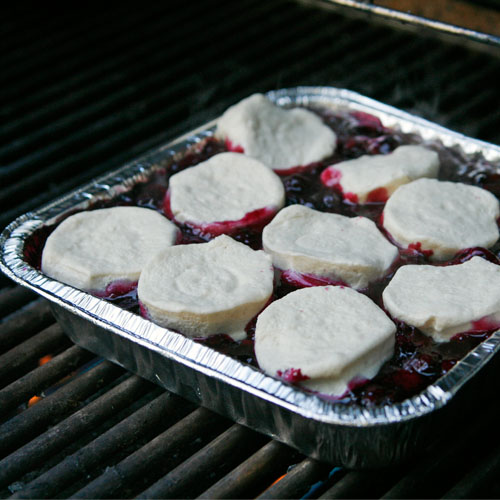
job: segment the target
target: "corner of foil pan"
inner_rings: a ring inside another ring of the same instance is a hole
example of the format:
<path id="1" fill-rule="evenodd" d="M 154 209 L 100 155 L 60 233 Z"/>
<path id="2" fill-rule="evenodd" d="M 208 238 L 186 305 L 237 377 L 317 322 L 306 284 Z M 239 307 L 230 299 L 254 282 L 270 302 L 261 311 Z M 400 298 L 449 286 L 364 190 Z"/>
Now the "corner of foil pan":
<path id="1" fill-rule="evenodd" d="M 187 148 L 200 144 L 213 134 L 215 120 L 166 144 L 159 148 L 153 148 L 138 158 L 131 161 L 112 171 L 107 173 L 68 193 L 59 197 L 35 210 L 26 213 L 18 217 L 4 228 L 0 235 L 0 270 L 16 283 L 26 286 L 47 297 L 54 290 L 46 290 L 38 285 L 42 283 L 46 284 L 44 275 L 30 267 L 21 258 L 26 237 L 42 226 L 55 223 L 59 218 L 70 210 L 83 210 L 98 199 L 109 199 L 122 192 L 126 191 L 139 182 L 148 178 L 155 170 L 172 161 L 185 152 Z"/>
<path id="2" fill-rule="evenodd" d="M 287 88 L 271 91 L 265 94 L 271 101 L 281 106 L 288 107 L 295 105 L 311 106 L 322 105 L 328 108 L 335 107 L 346 110 L 354 109 L 376 114 L 381 120 L 385 126 L 390 127 L 405 133 L 415 133 L 421 136 L 424 141 L 439 139 L 445 147 L 452 148 L 458 147 L 464 153 L 469 155 L 480 154 L 487 160 L 493 162 L 500 161 L 500 146 L 466 136 L 458 132 L 454 131 L 422 118 L 347 89 L 332 87 L 300 86 L 292 88 Z M 500 165 L 497 170 L 500 172 Z"/>
<path id="3" fill-rule="evenodd" d="M 473 377 L 500 351 L 500 329 L 491 334 L 488 338 L 484 340 L 453 367 L 447 374 L 442 377 L 434 384 L 429 387 L 435 387 L 448 393 L 453 396 Z"/>
<path id="4" fill-rule="evenodd" d="M 497 330 L 487 339 L 483 341 L 462 359 L 448 372 L 432 384 L 419 394 L 393 407 L 388 407 L 388 412 L 391 413 L 395 410 L 400 414 L 400 421 L 410 417 L 414 414 L 422 415 L 431 411 L 437 410 L 445 406 L 458 392 L 467 383 L 483 368 L 500 349 L 500 330 Z"/>

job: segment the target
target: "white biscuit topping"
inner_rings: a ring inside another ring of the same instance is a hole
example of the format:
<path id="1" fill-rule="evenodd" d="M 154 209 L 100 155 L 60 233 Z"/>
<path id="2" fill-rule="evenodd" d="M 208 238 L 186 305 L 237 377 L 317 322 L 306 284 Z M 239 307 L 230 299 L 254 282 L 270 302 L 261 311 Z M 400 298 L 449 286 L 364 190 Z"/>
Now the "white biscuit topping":
<path id="1" fill-rule="evenodd" d="M 263 94 L 254 94 L 227 109 L 217 122 L 216 136 L 230 141 L 233 146 L 242 147 L 245 154 L 261 161 L 266 165 L 278 171 L 306 165 L 319 161 L 333 154 L 336 146 L 336 135 L 317 115 L 310 111 L 300 108 L 285 110 L 273 104 Z"/>
<path id="2" fill-rule="evenodd" d="M 156 253 L 174 244 L 179 233 L 178 228 L 163 216 L 153 210 L 137 207 L 115 207 L 112 208 L 81 212 L 69 217 L 61 223 L 47 239 L 42 256 L 42 271 L 49 276 L 62 282 L 87 291 L 103 291 L 107 285 L 115 281 L 137 281 L 146 262 Z"/>
<path id="3" fill-rule="evenodd" d="M 402 246 L 417 245 L 423 250 L 432 250 L 431 258 L 435 260 L 444 260 L 452 258 L 459 250 L 477 246 L 488 248 L 494 245 L 499 237 L 497 221 L 500 214 L 499 203 L 493 194 L 481 188 L 460 183 L 440 181 L 433 179 L 420 179 L 398 188 L 388 200 L 383 213 L 383 225 L 395 241 Z"/>
<path id="4" fill-rule="evenodd" d="M 300 289 L 291 293 L 269 305 L 258 317 L 255 336 L 255 352 L 259 366 L 267 373 L 274 376 L 279 372 L 300 369 L 301 375 L 309 378 L 301 384 L 311 389 L 322 393 L 340 396 L 344 393 L 353 379 L 369 379 L 376 375 L 383 363 L 393 355 L 394 350 L 396 326 L 380 308 L 366 296 L 347 287 L 331 286 Z"/>
<path id="5" fill-rule="evenodd" d="M 170 210 L 175 219 L 182 223 L 190 223 L 200 226 L 216 222 L 227 221 L 237 221 L 243 219 L 247 214 L 264 208 L 276 212 L 284 205 L 285 199 L 284 187 L 279 177 L 271 170 L 258 161 L 245 155 L 236 153 L 221 153 L 198 165 L 187 169 L 172 176 L 169 182 Z"/>
<path id="6" fill-rule="evenodd" d="M 423 177 L 436 177 L 439 169 L 439 158 L 437 153 L 421 146 L 411 145 L 397 147 L 392 153 L 384 155 L 364 155 L 359 158 L 334 164 L 323 171 L 321 178 L 324 184 L 331 187 L 338 186 L 345 193 L 359 203 L 365 203 L 371 201 L 386 201 L 397 187 Z"/>
<path id="7" fill-rule="evenodd" d="M 161 326 L 177 330 L 191 337 L 202 337 L 222 333 L 230 335 L 236 340 L 245 337 L 245 328 L 249 321 L 265 306 L 273 291 L 274 274 L 270 257 L 262 251 L 255 251 L 223 234 L 207 243 L 175 246 L 167 249 L 151 259 L 141 274 L 138 286 L 138 297 L 153 321 Z"/>
<path id="8" fill-rule="evenodd" d="M 274 265 L 279 269 L 290 270 L 343 282 L 355 288 L 366 288 L 368 284 L 384 275 L 398 255 L 398 250 L 380 232 L 373 221 L 363 217 L 350 218 L 345 216 L 321 212 L 299 205 L 295 205 L 282 209 L 263 232 L 263 249 L 272 256 Z"/>
<path id="9" fill-rule="evenodd" d="M 391 316 L 419 329 L 438 342 L 446 342 L 456 334 L 473 330 L 481 330 L 476 323 L 480 322 L 493 328 L 500 327 L 500 267 L 480 257 L 475 257 L 462 264 L 449 266 L 409 265 L 400 267 L 383 293 L 383 302 Z"/>

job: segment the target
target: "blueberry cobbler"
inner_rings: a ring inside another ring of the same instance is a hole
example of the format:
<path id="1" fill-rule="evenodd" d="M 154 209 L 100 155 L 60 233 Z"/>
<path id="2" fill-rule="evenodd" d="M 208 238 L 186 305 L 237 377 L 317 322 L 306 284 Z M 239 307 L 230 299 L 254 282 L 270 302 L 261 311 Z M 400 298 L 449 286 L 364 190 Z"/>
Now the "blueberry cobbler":
<path id="1" fill-rule="evenodd" d="M 500 326 L 499 167 L 479 157 L 467 157 L 460 151 L 385 127 L 377 117 L 362 112 L 313 108 L 281 109 L 258 93 L 229 108 L 219 120 L 214 136 L 199 143 L 181 157 L 157 168 L 148 179 L 113 199 L 96 201 L 90 208 L 33 234 L 25 245 L 25 260 L 51 277 L 101 297 L 165 327 L 173 329 L 288 382 L 344 404 L 374 405 L 400 401 L 419 392 L 453 367 L 465 355 Z"/>

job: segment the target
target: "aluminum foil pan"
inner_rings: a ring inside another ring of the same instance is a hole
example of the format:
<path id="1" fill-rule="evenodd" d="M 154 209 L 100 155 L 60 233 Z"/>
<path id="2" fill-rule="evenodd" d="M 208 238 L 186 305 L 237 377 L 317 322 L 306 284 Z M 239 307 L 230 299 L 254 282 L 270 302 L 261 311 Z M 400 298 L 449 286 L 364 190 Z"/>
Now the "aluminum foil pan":
<path id="1" fill-rule="evenodd" d="M 48 278 L 25 262 L 23 250 L 26 239 L 39 228 L 53 223 L 67 212 L 84 208 L 96 200 L 110 198 L 148 177 L 154 170 L 213 134 L 212 122 L 39 209 L 19 217 L 2 232 L 0 264 L 2 271 L 16 282 L 33 290 L 50 301 L 57 319 L 74 342 L 182 396 L 296 448 L 305 454 L 324 461 L 353 468 L 380 467 L 398 463 L 421 451 L 437 437 L 454 428 L 452 424 L 467 416 L 467 409 L 476 411 L 484 401 L 481 391 L 489 371 L 497 369 L 498 358 L 492 359 L 500 348 L 500 331 L 495 333 L 471 352 L 445 375 L 418 395 L 399 403 L 376 407 L 362 407 L 332 403 L 264 374 L 257 369 L 174 332 L 158 326 L 143 318 L 96 297 Z M 317 105 L 333 109 L 353 109 L 374 114 L 387 126 L 431 140 L 440 140 L 445 146 L 461 148 L 467 154 L 482 154 L 486 160 L 500 160 L 500 147 L 469 138 L 347 90 L 321 87 L 300 87 L 269 92 L 268 97 L 279 105 Z"/>

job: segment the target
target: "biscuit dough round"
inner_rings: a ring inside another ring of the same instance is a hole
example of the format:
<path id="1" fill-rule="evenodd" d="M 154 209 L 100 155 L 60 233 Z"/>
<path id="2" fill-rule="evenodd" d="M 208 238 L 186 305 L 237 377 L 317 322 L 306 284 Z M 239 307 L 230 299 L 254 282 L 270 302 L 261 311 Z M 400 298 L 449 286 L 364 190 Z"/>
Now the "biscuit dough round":
<path id="1" fill-rule="evenodd" d="M 383 303 L 391 316 L 419 329 L 438 342 L 445 342 L 458 333 L 479 329 L 475 323 L 480 321 L 491 328 L 500 327 L 500 266 L 479 257 L 474 257 L 470 260 L 461 264 L 449 266 L 409 265 L 400 267 L 383 293 Z"/>
<path id="2" fill-rule="evenodd" d="M 446 260 L 452 258 L 459 250 L 477 246 L 489 248 L 495 244 L 499 237 L 497 220 L 500 215 L 499 202 L 493 194 L 481 188 L 464 184 L 432 179 L 419 179 L 398 188 L 388 200 L 383 213 L 383 226 L 397 243 L 404 247 L 414 244 L 421 246 L 422 250 L 432 250 L 431 260 Z"/>
<path id="3" fill-rule="evenodd" d="M 322 160 L 334 153 L 336 145 L 336 135 L 316 114 L 303 108 L 285 109 L 279 107 L 272 103 L 262 94 L 254 94 L 227 109 L 217 122 L 216 136 L 230 141 L 234 145 L 242 148 L 245 154 L 261 161 L 269 167 L 277 171 L 310 164 Z"/>
<path id="4" fill-rule="evenodd" d="M 153 321 L 161 326 L 177 330 L 190 337 L 202 337 L 222 333 L 230 335 L 235 339 L 245 338 L 245 326 L 265 305 L 271 297 L 273 290 L 274 273 L 270 257 L 262 251 L 255 251 L 223 234 L 207 243 L 174 246 L 154 256 L 143 270 L 138 285 L 138 297 Z"/>
<path id="5" fill-rule="evenodd" d="M 291 270 L 324 278 L 341 281 L 357 289 L 366 288 L 369 283 L 384 276 L 398 255 L 398 249 L 385 238 L 371 220 L 363 217 L 351 218 L 336 214 L 324 213 L 299 205 L 292 205 L 281 210 L 269 225 L 263 229 L 263 246 L 265 251 L 271 255 L 275 266 L 282 270 Z"/>
<path id="6" fill-rule="evenodd" d="M 301 374 L 309 378 L 300 384 L 322 393 L 340 396 L 344 393 L 353 379 L 362 378 L 372 378 L 394 353 L 396 327 L 384 312 L 366 296 L 347 287 L 334 286 L 303 288 L 291 293 L 269 305 L 258 317 L 255 336 L 255 352 L 259 366 L 268 374 L 276 376 L 278 371 L 285 372 L 292 369 L 301 370 Z"/>
<path id="7" fill-rule="evenodd" d="M 266 209 L 274 213 L 284 206 L 285 200 L 285 194 L 284 187 L 279 177 L 271 170 L 258 161 L 245 155 L 236 153 L 221 153 L 204 162 L 171 176 L 169 183 L 170 210 L 175 220 L 181 223 L 190 223 L 202 227 L 208 224 L 226 221 L 238 221 L 242 219 L 248 214 L 257 210 Z"/>
<path id="8" fill-rule="evenodd" d="M 60 281 L 86 291 L 103 291 L 107 285 L 115 281 L 137 281 L 146 262 L 156 253 L 174 244 L 179 233 L 179 229 L 165 217 L 154 210 L 138 207 L 116 207 L 77 213 L 64 220 L 48 237 L 42 255 L 42 271 L 49 276 Z"/>
<path id="9" fill-rule="evenodd" d="M 405 145 L 397 148 L 391 153 L 383 155 L 364 155 L 359 158 L 334 164 L 323 171 L 321 178 L 324 184 L 331 187 L 339 186 L 343 193 L 349 193 L 357 198 L 358 203 L 365 203 L 371 201 L 386 201 L 399 186 L 423 177 L 433 178 L 437 176 L 439 168 L 439 158 L 437 153 L 422 146 L 414 145 Z M 386 199 L 370 200 L 373 196 Z"/>

